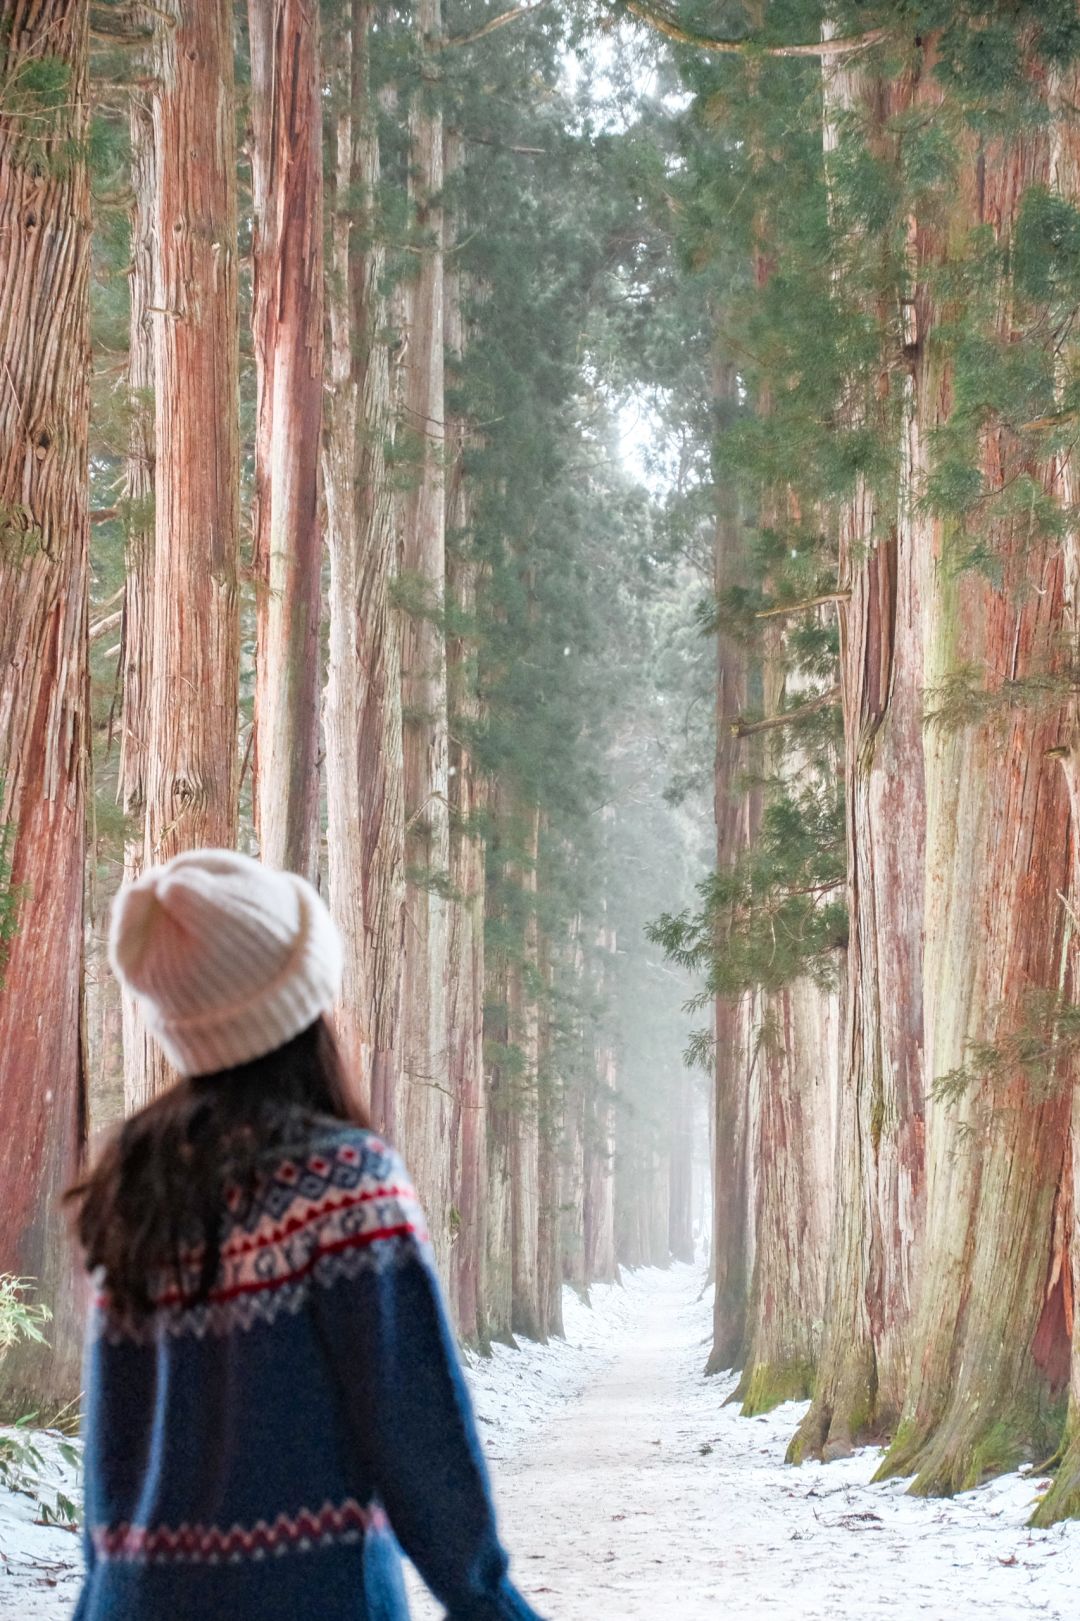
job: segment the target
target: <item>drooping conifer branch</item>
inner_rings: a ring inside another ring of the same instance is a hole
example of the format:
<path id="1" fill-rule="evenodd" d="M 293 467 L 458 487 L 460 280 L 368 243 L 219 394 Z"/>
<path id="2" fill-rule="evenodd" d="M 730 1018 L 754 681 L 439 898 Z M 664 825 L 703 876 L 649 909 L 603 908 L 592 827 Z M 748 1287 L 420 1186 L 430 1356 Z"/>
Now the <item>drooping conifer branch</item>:
<path id="1" fill-rule="evenodd" d="M 471 45 L 506 25 L 526 16 L 531 15 L 545 8 L 550 0 L 532 0 L 532 2 L 514 7 L 490 20 L 476 29 L 463 34 L 444 39 L 440 45 L 441 49 Z"/>
<path id="2" fill-rule="evenodd" d="M 757 735 L 789 725 L 820 712 L 840 700 L 841 693 L 838 685 L 796 709 L 751 722 L 738 718 L 731 723 L 731 729 L 734 736 L 741 738 Z"/>
<path id="3" fill-rule="evenodd" d="M 841 590 L 822 594 L 795 602 L 777 605 L 767 609 L 757 611 L 754 616 L 757 620 L 772 619 L 811 610 L 821 606 L 850 600 L 850 590 Z"/>
<path id="4" fill-rule="evenodd" d="M 757 54 L 773 57 L 824 59 L 841 55 L 851 55 L 868 48 L 884 39 L 887 31 L 881 27 L 860 35 L 791 44 L 764 44 L 752 36 L 736 40 L 700 34 L 682 25 L 673 9 L 655 0 L 623 0 L 626 10 L 673 41 L 721 54 Z"/>

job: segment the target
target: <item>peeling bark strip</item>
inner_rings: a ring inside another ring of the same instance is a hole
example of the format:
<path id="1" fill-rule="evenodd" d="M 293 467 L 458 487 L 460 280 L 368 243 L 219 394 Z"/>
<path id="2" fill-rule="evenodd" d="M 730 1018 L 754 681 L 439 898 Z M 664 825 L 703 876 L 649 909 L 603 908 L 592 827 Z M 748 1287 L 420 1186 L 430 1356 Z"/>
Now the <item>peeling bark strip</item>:
<path id="1" fill-rule="evenodd" d="M 395 1135 L 401 1055 L 401 1005 L 404 905 L 404 827 L 399 624 L 389 599 L 398 544 L 385 453 L 394 433 L 383 286 L 385 254 L 377 219 L 380 158 L 376 113 L 369 80 L 369 37 L 376 6 L 356 1 L 330 43 L 334 160 L 329 294 L 330 366 L 323 451 L 330 577 L 329 668 L 325 720 L 330 907 L 345 939 L 345 975 L 336 1021 L 344 1053 L 363 1090 L 378 1128 Z"/>
<path id="2" fill-rule="evenodd" d="M 316 877 L 319 787 L 318 740 L 321 535 L 318 506 L 318 472 L 323 383 L 322 123 L 318 66 L 318 10 L 303 0 L 249 0 L 253 131 L 252 170 L 255 219 L 252 329 L 257 381 L 253 571 L 257 593 L 255 733 L 255 823 L 264 862 Z"/>
<path id="3" fill-rule="evenodd" d="M 403 1090 L 400 1135 L 427 1212 L 439 1267 L 446 1270 L 449 1248 L 451 1104 L 447 1055 L 447 883 L 449 868 L 447 677 L 443 616 L 445 597 L 445 481 L 443 121 L 434 43 L 441 35 L 441 0 L 419 0 L 415 14 L 416 39 L 421 61 L 421 82 L 409 110 L 410 196 L 422 242 L 418 271 L 409 289 L 402 427 L 413 447 L 411 482 L 401 504 L 403 570 L 416 601 L 403 620 L 402 683 L 407 891 L 404 939 Z"/>
<path id="4" fill-rule="evenodd" d="M 21 901 L 0 995 L 0 1271 L 31 1277 L 54 1314 L 48 1352 L 27 1343 L 8 1352 L 0 1369 L 0 1410 L 6 1415 L 59 1407 L 79 1389 L 79 1316 L 73 1262 L 57 1200 L 77 1167 L 86 1140 L 81 1001 L 87 699 L 89 186 L 84 152 L 88 119 L 86 0 L 18 0 L 6 7 L 0 46 L 0 504 L 0 821 L 12 841 L 11 897 Z M 68 81 L 56 110 L 21 106 L 16 88 L 30 63 L 62 64 Z"/>
<path id="5" fill-rule="evenodd" d="M 132 210 L 128 381 L 131 421 L 124 495 L 126 508 L 125 577 L 120 663 L 122 687 L 122 713 L 117 797 L 131 828 L 124 840 L 124 882 L 134 881 L 143 869 L 151 726 L 150 675 L 152 664 L 154 553 L 154 354 L 153 350 L 154 252 L 153 240 L 155 166 L 152 113 L 149 105 L 138 93 L 132 97 L 130 115 Z M 125 1100 L 129 1103 L 146 1095 L 152 1048 L 133 996 L 121 992 Z"/>
<path id="6" fill-rule="evenodd" d="M 1080 1282 L 1080 1133 L 1080 1087 L 1073 1083 L 1067 1173 L 1059 1201 L 1059 1217 L 1054 1224 L 1063 1226 L 1062 1239 L 1053 1246 L 1047 1299 L 1055 1282 L 1060 1290 L 1065 1330 L 1071 1340 L 1068 1406 L 1059 1467 L 1052 1487 L 1036 1509 L 1031 1523 L 1046 1527 L 1061 1519 L 1080 1517 L 1080 1335 L 1077 1331 L 1076 1300 Z M 1066 988 L 1074 1000 L 1080 997 L 1080 761 L 1080 701 L 1074 700 L 1067 715 L 1069 748 L 1061 763 L 1070 800 L 1070 887 L 1067 898 Z M 1056 194 L 1075 206 L 1080 206 L 1080 130 L 1073 112 L 1080 90 L 1080 73 L 1073 72 L 1051 87 L 1051 185 Z M 1073 661 L 1080 655 L 1080 533 L 1070 524 L 1064 551 L 1064 642 Z M 1074 511 L 1080 496 L 1080 477 L 1075 454 L 1063 454 L 1060 469 L 1060 498 L 1064 510 Z M 1059 358 L 1059 382 L 1066 380 L 1065 355 Z"/>
<path id="7" fill-rule="evenodd" d="M 151 743 L 147 789 L 147 858 L 158 863 L 189 847 L 234 844 L 237 817 L 238 573 L 239 496 L 236 217 L 232 10 L 227 0 L 164 0 L 163 7 L 174 24 L 158 23 L 153 104 L 156 207 L 154 220 L 155 548 L 151 686 Z M 163 1062 L 156 1055 L 144 1096 L 128 1099 L 132 1106 L 146 1101 L 169 1079 Z"/>

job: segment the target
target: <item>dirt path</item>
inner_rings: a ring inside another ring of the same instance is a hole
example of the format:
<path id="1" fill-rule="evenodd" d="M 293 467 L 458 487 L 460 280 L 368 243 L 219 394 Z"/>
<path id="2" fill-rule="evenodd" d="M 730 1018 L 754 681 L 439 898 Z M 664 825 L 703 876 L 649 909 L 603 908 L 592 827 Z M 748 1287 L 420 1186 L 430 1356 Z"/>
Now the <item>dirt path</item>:
<path id="1" fill-rule="evenodd" d="M 554 1406 L 544 1427 L 523 1441 L 517 1456 L 493 1463 L 505 1537 L 521 1589 L 550 1621 L 758 1621 L 835 1621 L 932 1617 L 936 1621 L 1073 1617 L 1080 1569 L 1080 1523 L 1034 1535 L 1024 1528 L 1034 1484 L 1014 1477 L 947 1504 L 906 1497 L 901 1483 L 872 1488 L 873 1453 L 828 1466 L 787 1467 L 782 1456 L 800 1410 L 791 1406 L 763 1419 L 747 1420 L 722 1403 L 725 1385 L 701 1378 L 709 1326 L 708 1303 L 699 1301 L 700 1279 L 688 1267 L 631 1279 L 618 1347 L 606 1365 L 595 1369 L 583 1391 Z M 425 1596 L 414 1604 L 424 1621 L 442 1613 Z"/>

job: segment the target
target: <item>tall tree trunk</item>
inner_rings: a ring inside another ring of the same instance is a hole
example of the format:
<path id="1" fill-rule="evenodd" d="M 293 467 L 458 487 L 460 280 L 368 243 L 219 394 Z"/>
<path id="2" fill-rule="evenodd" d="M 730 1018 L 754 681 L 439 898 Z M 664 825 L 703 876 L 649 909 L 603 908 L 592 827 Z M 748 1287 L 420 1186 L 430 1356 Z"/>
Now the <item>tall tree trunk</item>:
<path id="1" fill-rule="evenodd" d="M 553 1066 L 552 1018 L 553 1002 L 553 969 L 549 942 L 541 935 L 538 953 L 538 978 L 541 990 L 540 1028 L 538 1062 L 539 1155 L 538 1174 L 538 1310 L 542 1336 L 563 1335 L 561 1236 L 560 1208 L 561 1188 L 559 1153 L 562 1137 L 562 1086 Z"/>
<path id="2" fill-rule="evenodd" d="M 561 1232 L 560 1244 L 563 1278 L 581 1294 L 586 1290 L 585 1235 L 586 1091 L 584 1082 L 585 1054 L 580 1050 L 571 1076 L 564 1089 L 563 1114 L 563 1137 L 560 1168 Z M 584 990 L 585 960 L 582 944 L 580 916 L 575 916 L 570 927 L 569 948 L 573 985 L 579 995 Z M 585 1037 L 579 1026 L 576 1033 L 583 1050 Z"/>
<path id="3" fill-rule="evenodd" d="M 912 1319 L 924 1214 L 924 1108 L 923 959 L 925 800 L 923 756 L 922 634 L 927 594 L 926 561 L 931 539 L 918 503 L 925 472 L 925 445 L 918 435 L 913 381 L 905 377 L 901 413 L 899 502 L 895 522 L 886 522 L 871 491 L 860 484 L 840 515 L 840 586 L 851 594 L 840 605 L 849 932 L 832 1246 L 823 1349 L 813 1403 L 792 1445 L 790 1456 L 845 1456 L 858 1441 L 890 1434 L 899 1416 L 910 1368 Z M 831 63 L 826 66 L 826 172 L 841 119 L 857 107 L 865 112 L 873 132 L 910 102 L 912 85 L 908 79 L 887 89 L 858 70 Z"/>
<path id="4" fill-rule="evenodd" d="M 156 182 L 154 223 L 155 553 L 150 699 L 151 735 L 147 793 L 147 859 L 158 863 L 190 847 L 234 845 L 237 821 L 238 571 L 239 493 L 235 115 L 232 10 L 226 0 L 165 0 L 173 25 L 158 27 L 153 108 Z M 157 1053 L 129 1107 L 143 1104 L 172 1077 Z"/>
<path id="5" fill-rule="evenodd" d="M 122 707 L 117 796 L 126 819 L 123 882 L 132 883 L 141 873 L 145 856 L 147 789 L 149 773 L 151 724 L 150 688 L 153 652 L 154 522 L 155 459 L 154 454 L 154 190 L 156 179 L 152 109 L 141 93 L 133 93 L 129 115 L 132 198 L 128 387 L 131 418 L 124 493 L 125 583 L 121 646 Z M 152 1047 L 134 997 L 122 991 L 123 1087 L 125 1101 L 147 1096 Z"/>
<path id="6" fill-rule="evenodd" d="M 58 1195 L 78 1168 L 86 1131 L 81 984 L 85 842 L 87 718 L 88 473 L 90 200 L 85 154 L 89 107 L 87 92 L 87 7 L 83 0 L 44 0 L 7 7 L 0 49 L 0 286 L 0 361 L 0 824 L 9 871 L 0 875 L 5 927 L 16 931 L 4 948 L 0 1009 L 0 1270 L 36 1280 L 38 1296 L 53 1311 L 49 1349 L 23 1344 L 8 1350 L 0 1370 L 0 1404 L 6 1416 L 54 1410 L 77 1395 L 79 1384 L 79 1297 Z M 48 63 L 67 76 L 55 109 L 20 88 L 29 68 Z"/>
<path id="7" fill-rule="evenodd" d="M 1076 1309 L 1080 1275 L 1080 1090 L 1073 1080 L 1069 1142 L 1069 1174 L 1060 1203 L 1047 1292 L 1058 1294 L 1064 1328 L 1071 1338 L 1068 1407 L 1058 1470 L 1051 1488 L 1038 1505 L 1031 1519 L 1034 1526 L 1046 1527 L 1064 1518 L 1080 1518 L 1080 1345 Z M 1080 996 L 1080 718 L 1080 702 L 1074 701 L 1069 714 L 1069 749 L 1062 761 L 1070 802 L 1070 854 L 1072 863 L 1068 918 L 1068 953 L 1065 988 L 1074 1001 Z M 1073 73 L 1052 82 L 1050 100 L 1052 115 L 1051 185 L 1055 193 L 1074 207 L 1080 206 L 1080 135 L 1072 109 L 1080 92 L 1080 74 Z M 1065 643 L 1074 666 L 1080 658 L 1080 534 L 1070 525 L 1064 548 Z M 1062 510 L 1074 511 L 1080 498 L 1080 487 L 1075 454 L 1064 452 L 1057 473 Z M 1065 356 L 1059 358 L 1059 382 L 1064 384 L 1067 374 Z"/>
<path id="8" fill-rule="evenodd" d="M 511 1145 L 513 1125 L 514 1080 L 509 1019 L 509 966 L 504 929 L 498 929 L 498 945 L 486 951 L 483 1026 L 487 1073 L 485 1118 L 487 1123 L 485 1252 L 482 1279 L 480 1342 L 511 1340 L 513 1223 L 511 1193 Z M 510 880 L 508 864 L 501 860 L 497 840 L 505 815 L 505 790 L 493 783 L 488 807 L 494 832 L 489 881 L 486 887 L 485 920 L 502 924 L 505 889 Z"/>
<path id="9" fill-rule="evenodd" d="M 299 0 L 248 0 L 252 110 L 252 170 L 254 214 L 252 330 L 257 384 L 253 569 L 257 594 L 255 725 L 255 824 L 263 861 L 314 878 L 317 872 L 319 795 L 319 644 L 321 545 L 318 478 L 323 379 L 322 139 L 317 9 Z"/>
<path id="10" fill-rule="evenodd" d="M 1070 1101 L 1065 1086 L 1043 1091 L 1019 1068 L 969 1087 L 958 1103 L 933 1095 L 927 1110 L 927 1239 L 913 1343 L 919 1348 L 900 1429 L 882 1474 L 914 1473 L 916 1493 L 941 1493 L 964 1488 L 1045 1446 L 1054 1391 L 1053 1346 L 1037 1346 L 1051 1260 L 1056 1203 L 1063 1179 Z M 1062 742 L 1062 717 L 1005 707 L 998 719 L 954 732 L 932 731 L 925 749 L 927 822 L 924 999 L 928 1075 L 940 1078 L 968 1061 L 973 1043 L 994 1045 L 1024 1021 L 1025 998 L 1040 990 L 1054 995 L 1061 980 L 1065 914 L 1059 897 L 1070 883 L 1068 794 L 1054 752 Z M 925 617 L 924 680 L 930 693 L 961 666 L 986 670 L 989 685 L 1049 667 L 1060 644 L 1065 613 L 1061 548 L 1017 518 L 995 521 L 991 534 L 1003 577 L 1000 590 L 971 569 L 959 575 L 940 565 L 947 534 L 939 523 L 932 534 L 937 586 Z M 1023 191 L 1048 179 L 1048 137 L 1041 131 L 996 141 L 964 158 L 951 227 L 993 229 L 1004 243 L 1012 233 Z M 920 229 L 919 344 L 925 349 L 935 322 L 951 313 L 934 309 L 934 273 L 949 249 L 948 238 Z M 929 362 L 916 376 L 918 433 L 928 441 L 950 403 L 949 376 Z M 1006 428 L 993 425 L 983 433 L 983 470 L 991 488 L 1001 488 L 1015 451 Z M 1006 283 L 1000 288 L 1000 337 L 1011 333 L 1011 297 Z M 1055 468 L 1043 473 L 1052 490 Z"/>
<path id="11" fill-rule="evenodd" d="M 377 114 L 370 81 L 369 40 L 376 7 L 357 1 L 328 51 L 336 108 L 329 306 L 330 376 L 323 458 L 330 571 L 329 671 L 325 724 L 330 906 L 345 942 L 345 974 L 336 1020 L 346 1061 L 359 1078 L 378 1128 L 395 1135 L 401 1055 L 401 1008 L 404 911 L 404 800 L 401 726 L 400 631 L 390 594 L 397 567 L 397 540 L 386 456 L 393 432 L 393 393 L 386 337 L 385 250 L 377 206 L 381 172 Z"/>
<path id="12" fill-rule="evenodd" d="M 539 1297 L 540 1151 L 539 1046 L 540 1024 L 536 993 L 539 942 L 536 910 L 539 810 L 534 807 L 527 811 L 524 855 L 518 878 L 524 905 L 521 951 L 512 958 L 509 970 L 508 1018 L 510 1039 L 519 1055 L 510 1122 L 510 1181 L 512 1220 L 512 1331 L 534 1340 L 544 1339 Z"/>
<path id="13" fill-rule="evenodd" d="M 694 1086 L 692 1073 L 684 1066 L 669 1084 L 671 1122 L 668 1218 L 668 1247 L 675 1260 L 688 1263 L 694 1261 L 695 1249 L 693 1231 L 694 1135 Z"/>
<path id="14" fill-rule="evenodd" d="M 481 710 L 475 664 L 475 639 L 470 628 L 476 614 L 477 568 L 471 536 L 472 504 L 463 458 L 469 430 L 466 418 L 458 412 L 447 423 L 447 597 L 456 627 L 447 639 L 450 845 L 450 902 L 448 920 L 448 1077 L 454 1112 L 451 1188 L 456 1212 L 451 1290 L 456 1325 L 460 1337 L 471 1344 L 480 1341 L 487 1190 L 486 1095 L 483 1059 L 485 848 L 478 823 L 484 812 L 486 789 L 474 763 L 470 737 L 480 723 Z M 459 373 L 466 346 L 464 281 L 456 254 L 447 261 L 445 336 L 448 361 Z M 458 131 L 446 132 L 444 165 L 448 176 L 460 171 L 465 142 Z M 453 219 L 448 226 L 448 246 L 461 231 L 461 219 Z"/>
<path id="15" fill-rule="evenodd" d="M 613 1281 L 617 1270 L 614 1221 L 615 1101 L 617 1078 L 616 1052 L 609 1033 L 601 1030 L 595 1045 L 593 1071 L 585 1102 L 583 1236 L 585 1283 Z M 617 950 L 615 932 L 604 922 L 597 939 L 597 991 L 602 998 L 609 971 L 609 960 Z"/>
<path id="16" fill-rule="evenodd" d="M 747 1157 L 749 1048 L 746 998 L 717 997 L 714 1014 L 714 1216 L 712 1254 L 714 1282 L 713 1342 L 707 1365 L 709 1373 L 741 1365 L 745 1351 L 747 1290 L 749 1285 Z M 745 654 L 723 630 L 717 638 L 716 753 L 714 764 L 714 802 L 717 871 L 729 870 L 744 847 L 748 835 L 746 795 L 737 782 L 741 768 L 740 745 L 732 730 L 732 721 L 746 709 Z M 715 524 L 714 582 L 717 599 L 739 579 L 743 546 L 738 514 L 728 494 L 720 505 Z M 714 371 L 714 398 L 724 419 L 736 410 L 738 383 L 734 363 L 719 360 Z"/>
<path id="17" fill-rule="evenodd" d="M 412 601 L 403 629 L 402 672 L 407 890 L 404 944 L 403 1099 L 401 1134 L 427 1213 L 440 1270 L 448 1267 L 452 1114 L 447 1061 L 447 886 L 449 866 L 447 679 L 443 621 L 445 597 L 445 401 L 444 378 L 443 131 L 437 43 L 441 34 L 441 0 L 419 0 L 415 17 L 422 83 L 413 98 L 409 119 L 410 195 L 420 236 L 419 267 L 409 292 L 403 426 L 417 448 L 412 482 L 402 501 L 402 569 Z"/>
<path id="18" fill-rule="evenodd" d="M 804 978 L 766 999 L 762 1021 L 755 1034 L 758 1049 L 752 1111 L 752 1159 L 758 1173 L 755 1178 L 754 1263 L 747 1310 L 748 1348 L 737 1395 L 747 1416 L 767 1411 L 781 1402 L 810 1396 L 820 1351 L 831 1224 L 834 1151 L 835 1078 L 839 1059 L 839 999 Z"/>

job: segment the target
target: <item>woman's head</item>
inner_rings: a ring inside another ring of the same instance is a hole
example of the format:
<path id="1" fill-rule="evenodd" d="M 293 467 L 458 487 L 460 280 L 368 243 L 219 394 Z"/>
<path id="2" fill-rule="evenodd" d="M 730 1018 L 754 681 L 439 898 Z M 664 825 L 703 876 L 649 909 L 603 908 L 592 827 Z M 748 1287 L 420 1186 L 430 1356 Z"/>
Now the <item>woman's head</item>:
<path id="1" fill-rule="evenodd" d="M 231 850 L 190 851 L 148 871 L 121 892 L 113 911 L 109 957 L 116 976 L 138 1003 L 147 1029 L 180 1075 L 210 1074 L 243 1065 L 285 1044 L 332 1008 L 340 989 L 343 960 L 341 938 L 322 900 L 306 879 L 270 869 Z"/>
<path id="2" fill-rule="evenodd" d="M 182 1251 L 202 1251 L 201 1279 L 192 1299 L 206 1296 L 217 1270 L 225 1186 L 244 1199 L 253 1197 L 267 1153 L 299 1142 L 326 1116 L 367 1126 L 355 1079 L 345 1072 L 327 1015 L 341 986 L 341 939 L 318 893 L 304 880 L 227 851 L 191 852 L 147 873 L 120 895 L 114 911 L 109 953 L 116 975 L 137 1001 L 148 1029 L 182 1078 L 118 1129 L 88 1176 L 69 1193 L 88 1266 L 102 1269 L 109 1294 L 121 1309 L 147 1310 L 155 1272 L 176 1268 Z"/>

